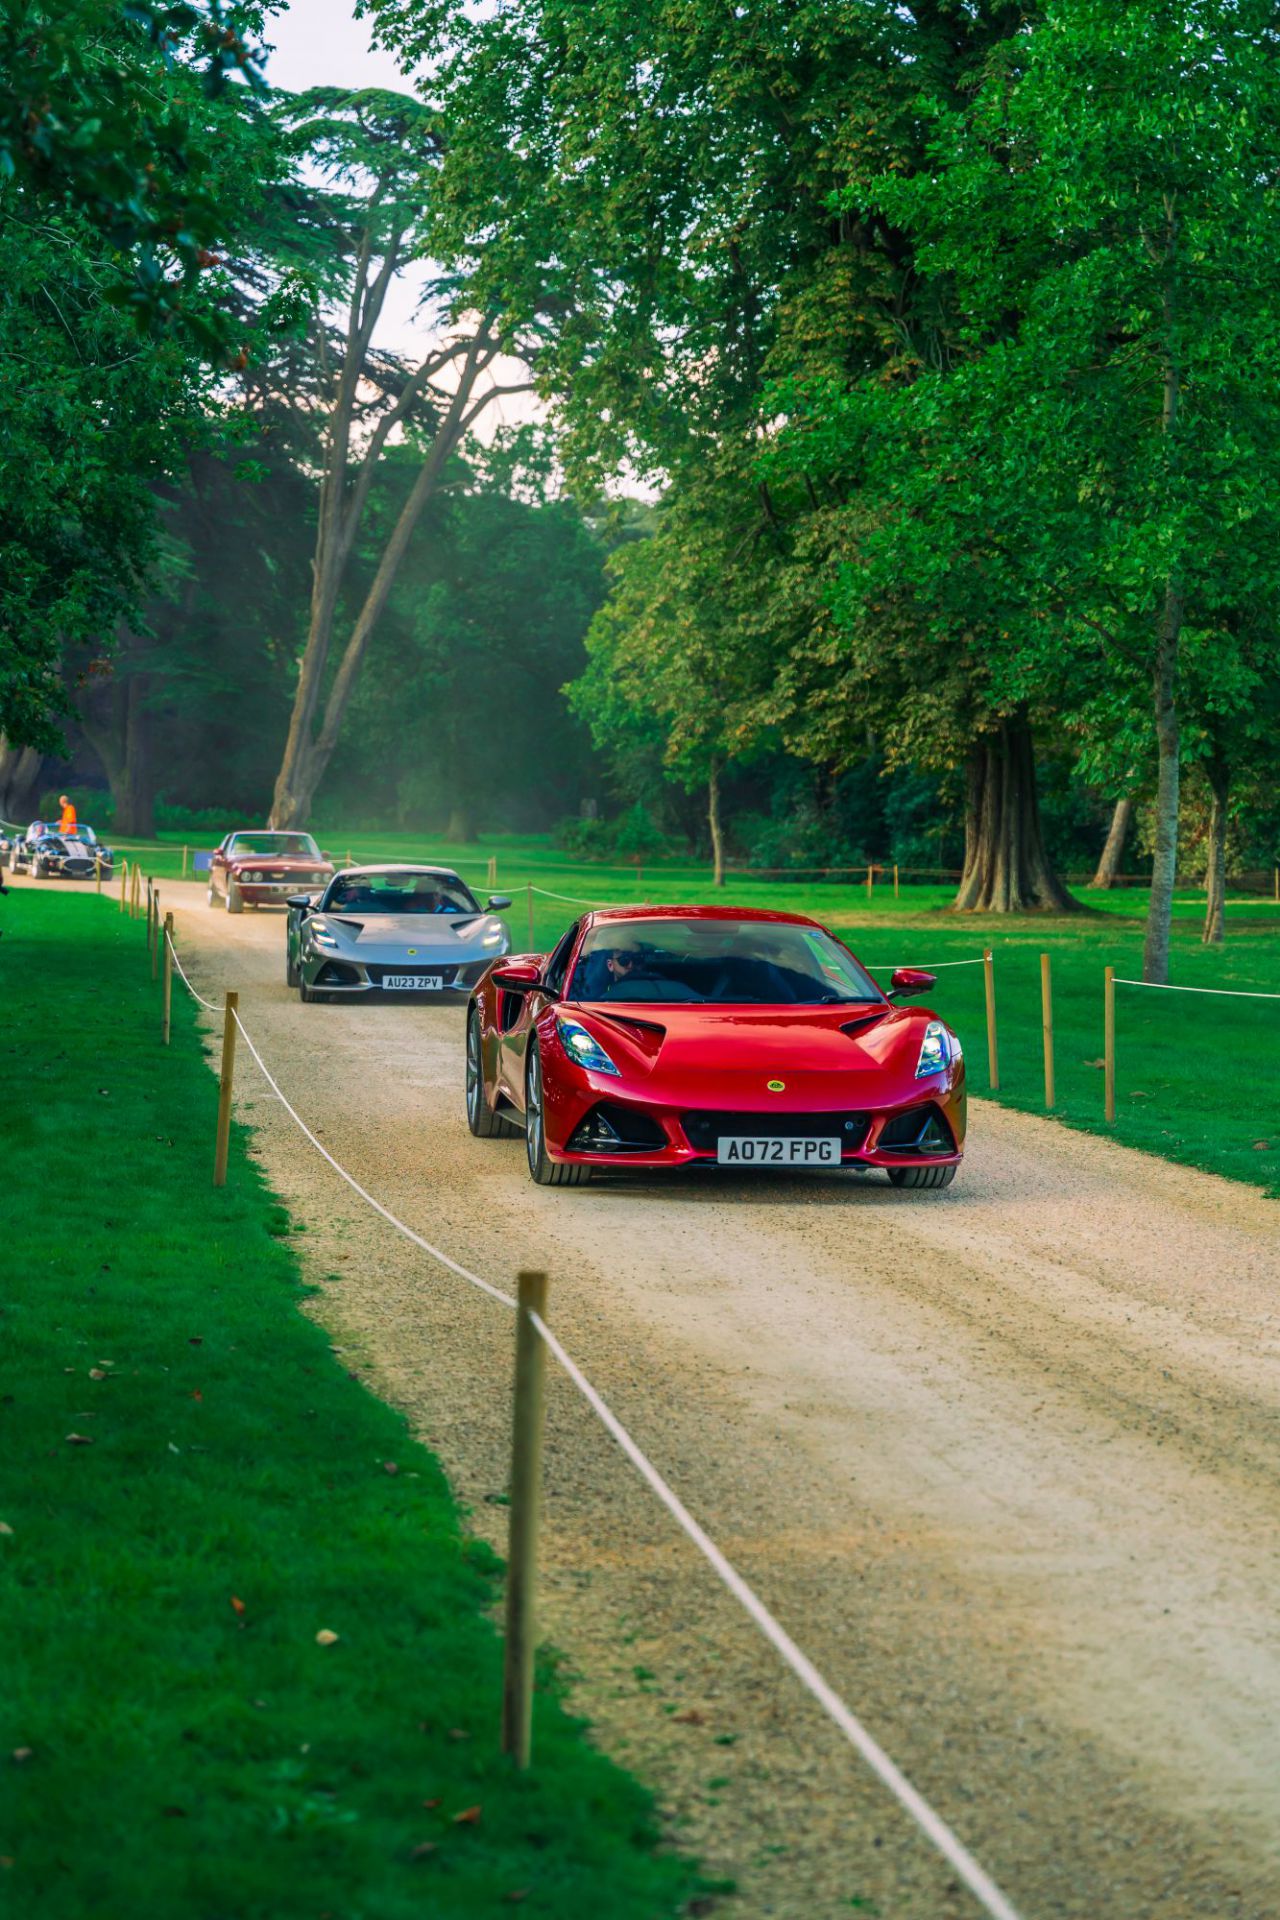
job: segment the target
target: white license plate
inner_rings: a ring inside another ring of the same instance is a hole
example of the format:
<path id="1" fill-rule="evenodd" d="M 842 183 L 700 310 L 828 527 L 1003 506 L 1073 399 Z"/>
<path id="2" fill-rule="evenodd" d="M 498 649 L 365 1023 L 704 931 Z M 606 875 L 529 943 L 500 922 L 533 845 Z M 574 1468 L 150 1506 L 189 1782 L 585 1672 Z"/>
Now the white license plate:
<path id="1" fill-rule="evenodd" d="M 384 976 L 382 983 L 384 989 L 408 991 L 439 991 L 443 989 L 444 982 L 443 975 L 439 974 L 417 976 L 390 974 Z"/>
<path id="2" fill-rule="evenodd" d="M 839 1165 L 841 1158 L 841 1140 L 837 1137 L 722 1136 L 717 1143 L 717 1162 L 722 1165 L 743 1166 L 804 1166 Z"/>

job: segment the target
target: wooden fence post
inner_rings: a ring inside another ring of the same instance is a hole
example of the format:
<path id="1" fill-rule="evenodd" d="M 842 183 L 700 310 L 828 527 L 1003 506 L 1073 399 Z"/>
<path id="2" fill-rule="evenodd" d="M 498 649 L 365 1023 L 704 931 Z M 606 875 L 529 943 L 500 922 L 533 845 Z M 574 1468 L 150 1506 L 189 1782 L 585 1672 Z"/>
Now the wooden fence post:
<path id="1" fill-rule="evenodd" d="M 1044 1050 L 1045 1102 L 1047 1110 L 1053 1110 L 1055 1103 L 1054 1040 L 1051 973 L 1051 956 L 1045 952 L 1041 957 L 1042 1014 Z"/>
<path id="2" fill-rule="evenodd" d="M 129 871 L 127 858 L 122 857 L 120 875 L 121 886 L 119 910 L 122 915 L 126 912 L 127 906 Z"/>
<path id="3" fill-rule="evenodd" d="M 213 1184 L 217 1187 L 225 1186 L 229 1144 L 229 1138 L 236 1043 L 236 1016 L 238 1008 L 238 992 L 228 990 L 224 995 L 223 1037 Z"/>
<path id="4" fill-rule="evenodd" d="M 132 880 L 130 896 L 130 918 L 136 920 L 141 914 L 141 871 L 139 863 L 135 861 L 132 870 Z"/>
<path id="5" fill-rule="evenodd" d="M 989 1069 L 989 1084 L 992 1091 L 999 1091 L 999 1076 L 994 971 L 993 952 L 989 948 L 983 954 Z"/>
<path id="6" fill-rule="evenodd" d="M 172 912 L 166 912 L 163 925 L 163 977 L 162 1004 L 162 1044 L 170 1045 L 172 982 L 172 942 L 173 920 Z"/>
<path id="7" fill-rule="evenodd" d="M 187 876 L 189 849 L 187 845 L 183 845 L 181 877 L 184 881 Z"/>
<path id="8" fill-rule="evenodd" d="M 527 883 L 528 935 L 528 949 L 531 953 L 534 949 L 534 913 L 532 881 Z"/>
<path id="9" fill-rule="evenodd" d="M 1104 1066 L 1105 1088 L 1105 1117 L 1108 1124 L 1113 1124 L 1116 1118 L 1115 1095 L 1115 1014 L 1114 969 L 1109 965 L 1105 968 L 1104 981 Z"/>
<path id="10" fill-rule="evenodd" d="M 530 1759 L 533 1672 L 536 1645 L 535 1596 L 543 1453 L 546 1348 L 532 1321 L 532 1314 L 545 1318 L 547 1294 L 546 1273 L 522 1271 L 518 1275 L 514 1405 L 510 1492 L 502 1719 L 502 1750 L 512 1756 L 518 1768 L 527 1768 Z"/>
<path id="11" fill-rule="evenodd" d="M 869 864 L 867 868 L 866 881 L 866 891 L 868 900 L 872 899 L 873 889 L 873 882 L 874 870 L 873 866 Z"/>
<path id="12" fill-rule="evenodd" d="M 151 929 L 150 940 L 151 976 L 153 983 L 157 976 L 160 942 L 160 914 L 158 889 L 153 888 L 151 894 Z"/>
<path id="13" fill-rule="evenodd" d="M 894 879 L 894 896 L 896 902 L 899 898 L 899 868 L 896 862 L 893 869 Z"/>
<path id="14" fill-rule="evenodd" d="M 96 892 L 99 896 L 102 891 L 102 869 L 101 856 L 100 852 L 95 852 L 95 870 Z"/>

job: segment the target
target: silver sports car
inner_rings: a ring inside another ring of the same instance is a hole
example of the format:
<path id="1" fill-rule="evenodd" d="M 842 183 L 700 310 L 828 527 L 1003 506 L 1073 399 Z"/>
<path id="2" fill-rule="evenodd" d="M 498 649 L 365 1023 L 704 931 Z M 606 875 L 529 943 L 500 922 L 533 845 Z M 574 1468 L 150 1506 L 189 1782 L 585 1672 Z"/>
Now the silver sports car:
<path id="1" fill-rule="evenodd" d="M 349 996 L 402 997 L 458 994 L 463 997 L 494 961 L 510 950 L 510 936 L 496 913 L 512 905 L 508 896 L 491 896 L 483 908 L 454 871 L 429 866 L 372 866 L 342 870 L 318 893 L 292 896 L 288 901 L 286 979 L 304 1002 L 335 1000 Z"/>

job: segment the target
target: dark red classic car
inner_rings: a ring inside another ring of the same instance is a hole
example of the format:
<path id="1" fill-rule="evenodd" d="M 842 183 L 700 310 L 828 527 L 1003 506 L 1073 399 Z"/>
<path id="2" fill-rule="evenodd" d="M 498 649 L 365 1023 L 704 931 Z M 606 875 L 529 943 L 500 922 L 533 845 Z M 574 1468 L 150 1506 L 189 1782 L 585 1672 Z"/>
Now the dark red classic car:
<path id="1" fill-rule="evenodd" d="M 245 905 L 283 904 L 289 895 L 316 890 L 325 886 L 336 870 L 332 862 L 325 857 L 310 834 L 295 831 L 243 830 L 229 833 L 214 852 L 210 866 L 208 900 L 211 906 L 222 904 L 229 913 L 239 913 Z"/>

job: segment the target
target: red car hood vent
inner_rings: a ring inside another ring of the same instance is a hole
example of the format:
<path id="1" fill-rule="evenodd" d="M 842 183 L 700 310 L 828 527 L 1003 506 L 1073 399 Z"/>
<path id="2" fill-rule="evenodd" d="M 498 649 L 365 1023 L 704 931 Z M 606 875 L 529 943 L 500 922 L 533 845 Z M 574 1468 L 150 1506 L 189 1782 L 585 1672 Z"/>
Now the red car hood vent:
<path id="1" fill-rule="evenodd" d="M 882 1064 L 903 1016 L 898 1009 L 882 1005 L 850 1020 L 847 1005 L 840 1007 L 663 1007 L 662 1023 L 594 1007 L 589 1009 L 590 1024 L 619 1029 L 651 1065 L 679 1072 L 710 1066 L 721 1070 L 774 1071 L 782 1066 L 821 1073 Z"/>

